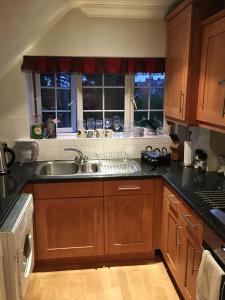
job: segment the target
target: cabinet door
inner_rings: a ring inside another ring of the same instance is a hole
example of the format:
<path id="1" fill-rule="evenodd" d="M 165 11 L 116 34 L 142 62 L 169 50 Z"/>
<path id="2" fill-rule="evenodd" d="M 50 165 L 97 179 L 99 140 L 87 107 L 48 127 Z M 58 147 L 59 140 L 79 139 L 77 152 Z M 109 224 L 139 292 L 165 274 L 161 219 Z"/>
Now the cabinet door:
<path id="1" fill-rule="evenodd" d="M 179 284 L 180 259 L 181 248 L 181 244 L 182 228 L 180 224 L 179 215 L 178 210 L 180 202 L 179 201 L 174 194 L 170 192 L 167 188 L 164 188 L 163 210 L 162 219 L 162 251 L 165 261 L 166 259 L 167 264 L 177 283 Z"/>
<path id="2" fill-rule="evenodd" d="M 191 26 L 192 8 L 193 7 L 189 6 L 182 11 L 169 21 L 167 25 L 167 39 L 166 62 L 166 81 L 165 90 L 164 111 L 165 115 L 169 117 L 174 118 L 181 120 L 185 120 L 186 101 L 187 93 L 188 69 L 189 64 L 190 44 Z"/>
<path id="3" fill-rule="evenodd" d="M 35 207 L 36 236 L 37 240 L 37 251 L 38 259 L 65 258 L 69 258 L 87 256 L 103 255 L 104 244 L 103 243 L 103 197 L 94 197 L 92 198 L 78 198 L 56 199 L 35 200 Z"/>
<path id="4" fill-rule="evenodd" d="M 196 290 L 197 272 L 200 264 L 201 256 L 201 247 L 203 235 L 203 225 L 199 222 L 198 218 L 194 217 L 192 212 L 189 210 L 185 213 L 181 212 L 182 220 L 182 226 L 183 230 L 182 234 L 181 257 L 181 287 L 183 296 L 186 300 L 190 300 L 190 299 L 194 300 L 196 296 Z"/>
<path id="5" fill-rule="evenodd" d="M 225 50 L 225 17 L 220 20 L 207 26 L 204 30 L 203 37 L 202 58 L 200 80 L 199 94 L 198 109 L 198 120 L 220 126 L 225 126 Z"/>
<path id="6" fill-rule="evenodd" d="M 127 196 L 111 196 L 105 197 L 105 230 L 106 246 L 105 244 L 106 254 L 139 253 L 137 252 L 148 253 L 152 252 L 152 213 L 153 199 L 151 195 L 131 195 Z"/>

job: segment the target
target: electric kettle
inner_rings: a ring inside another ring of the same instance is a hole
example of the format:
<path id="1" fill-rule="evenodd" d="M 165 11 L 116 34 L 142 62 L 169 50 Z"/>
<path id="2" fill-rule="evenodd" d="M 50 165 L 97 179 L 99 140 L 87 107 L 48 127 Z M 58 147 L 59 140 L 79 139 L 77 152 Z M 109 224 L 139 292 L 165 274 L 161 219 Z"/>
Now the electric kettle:
<path id="1" fill-rule="evenodd" d="M 7 147 L 7 144 L 0 144 L 0 174 L 6 174 L 8 172 L 8 168 L 10 167 L 15 160 L 15 152 L 11 149 Z M 10 161 L 8 161 L 8 154 L 6 159 L 6 153 L 10 153 L 11 157 Z"/>

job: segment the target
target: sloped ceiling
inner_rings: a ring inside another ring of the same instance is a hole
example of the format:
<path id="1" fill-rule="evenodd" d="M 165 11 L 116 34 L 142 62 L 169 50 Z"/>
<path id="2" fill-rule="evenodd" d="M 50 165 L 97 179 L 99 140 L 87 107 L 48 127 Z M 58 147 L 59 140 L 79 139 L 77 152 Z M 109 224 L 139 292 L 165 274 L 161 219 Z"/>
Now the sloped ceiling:
<path id="1" fill-rule="evenodd" d="M 24 54 L 70 10 L 75 8 L 79 9 L 84 13 L 90 17 L 132 18 L 140 18 L 159 19 L 163 18 L 168 8 L 177 0 L 18 0 L 1 0 L 0 19 L 0 78 L 15 64 L 19 61 Z"/>

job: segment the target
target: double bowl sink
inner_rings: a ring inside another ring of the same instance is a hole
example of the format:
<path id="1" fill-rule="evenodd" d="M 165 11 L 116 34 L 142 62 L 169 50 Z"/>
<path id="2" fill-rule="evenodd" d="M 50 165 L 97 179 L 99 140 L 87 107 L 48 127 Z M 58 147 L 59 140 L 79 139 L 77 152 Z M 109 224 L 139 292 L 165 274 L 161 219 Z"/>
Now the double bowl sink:
<path id="1" fill-rule="evenodd" d="M 52 161 L 44 162 L 39 165 L 36 170 L 36 175 L 41 177 L 62 176 L 80 176 L 89 175 L 119 174 L 134 173 L 140 171 L 140 167 L 136 161 L 130 159 L 123 163 L 110 163 L 110 167 L 111 168 L 107 169 L 105 164 L 102 164 L 100 160 L 89 160 L 86 162 L 79 163 L 75 161 Z"/>

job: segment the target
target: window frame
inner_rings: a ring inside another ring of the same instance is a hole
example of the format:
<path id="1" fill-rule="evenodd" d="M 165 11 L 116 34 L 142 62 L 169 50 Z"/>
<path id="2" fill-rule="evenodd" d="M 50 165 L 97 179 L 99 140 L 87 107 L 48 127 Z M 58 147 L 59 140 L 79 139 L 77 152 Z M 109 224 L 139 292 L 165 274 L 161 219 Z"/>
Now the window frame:
<path id="1" fill-rule="evenodd" d="M 75 132 L 83 126 L 83 112 L 103 112 L 103 110 L 83 110 L 83 96 L 82 92 L 83 88 L 82 83 L 82 74 L 76 73 L 72 73 L 71 76 L 71 127 L 65 128 L 57 128 L 57 133 L 65 133 L 71 134 Z M 124 110 L 106 110 L 106 112 L 117 112 L 124 112 L 124 126 L 134 126 L 134 112 L 148 112 L 149 117 L 151 112 L 163 112 L 163 109 L 150 109 L 150 104 L 151 100 L 148 101 L 148 109 L 135 109 L 133 102 L 135 90 L 135 74 L 125 74 L 125 81 L 124 90 L 125 90 L 124 97 Z M 37 106 L 38 114 L 42 117 L 41 98 L 41 89 L 40 74 L 36 73 L 35 75 L 37 100 Z M 34 113 L 34 109 L 32 104 L 31 106 L 32 116 Z M 166 87 L 156 87 L 164 90 Z M 149 99 L 151 96 L 151 90 L 149 90 Z M 31 74 L 28 79 L 31 83 Z M 104 92 L 104 84 L 100 87 L 103 88 L 103 94 Z M 34 97 L 30 93 L 29 97 Z M 113 85 L 111 88 L 116 88 Z M 149 88 L 147 87 L 139 87 L 142 88 Z M 98 87 L 97 85 L 92 88 Z M 55 86 L 54 89 L 58 89 Z M 54 112 L 58 110 L 52 110 Z M 110 88 L 108 85 L 107 88 Z"/>
<path id="2" fill-rule="evenodd" d="M 76 87 L 75 74 L 73 73 L 69 75 L 71 76 L 71 78 L 70 82 L 71 100 L 71 109 L 67 111 L 72 113 L 71 114 L 71 127 L 61 127 L 63 128 L 58 127 L 58 124 L 56 124 L 56 128 L 58 133 L 73 133 L 76 131 L 77 127 L 77 117 L 76 119 L 77 114 L 77 110 L 76 99 L 77 99 L 76 94 Z M 54 110 L 42 110 L 41 99 L 41 89 L 45 87 L 41 87 L 40 73 L 36 73 L 35 76 L 36 85 L 36 89 L 37 105 L 38 115 L 40 115 L 42 120 L 42 113 L 45 112 L 55 112 L 57 117 L 57 112 L 68 112 L 65 110 L 58 110 L 57 107 L 57 98 L 55 98 L 56 104 L 56 109 Z M 56 90 L 59 89 L 64 89 L 66 90 L 70 88 L 63 88 L 55 86 L 53 87 L 47 87 L 45 88 L 48 89 L 54 89 L 56 96 Z M 54 75 L 58 73 L 53 73 Z"/>

